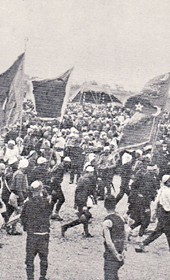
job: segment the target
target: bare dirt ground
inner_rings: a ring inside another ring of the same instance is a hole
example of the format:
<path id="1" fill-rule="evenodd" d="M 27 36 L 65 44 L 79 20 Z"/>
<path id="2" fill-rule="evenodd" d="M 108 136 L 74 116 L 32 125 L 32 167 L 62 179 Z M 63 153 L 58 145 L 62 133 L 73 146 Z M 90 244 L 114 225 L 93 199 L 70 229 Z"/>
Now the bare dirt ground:
<path id="1" fill-rule="evenodd" d="M 94 237 L 90 239 L 84 239 L 82 235 L 82 224 L 76 227 L 68 230 L 66 233 L 66 238 L 61 238 L 61 223 L 56 221 L 51 221 L 51 235 L 49 253 L 49 261 L 48 276 L 50 280 L 103 280 L 103 249 L 102 226 L 102 221 L 106 214 L 103 206 L 103 202 L 99 200 L 97 207 L 93 208 L 91 212 L 93 215 L 92 224 L 89 225 L 90 231 Z M 148 247 L 149 251 L 148 253 L 136 253 L 134 249 L 135 245 L 134 243 L 128 244 L 128 249 L 126 253 L 125 265 L 121 269 L 119 273 L 120 280 L 170 280 L 170 255 L 165 237 L 162 236 Z M 9 236 L 5 234 L 2 235 L 2 242 L 4 243 L 4 247 L 0 251 L 0 280 L 22 280 L 26 279 L 25 268 L 25 241 L 26 235 L 25 233 L 21 236 Z M 71 220 L 77 217 L 73 208 L 74 202 L 74 198 L 75 184 L 71 185 L 68 184 L 68 175 L 66 175 L 63 185 L 66 201 L 61 210 L 61 215 L 64 219 L 63 223 Z M 117 209 L 122 214 L 126 211 L 127 205 L 127 200 L 125 196 L 118 205 Z M 37 256 L 35 263 L 35 279 L 39 280 L 39 261 Z M 116 191 L 118 191 L 119 183 L 119 179 L 115 178 Z"/>

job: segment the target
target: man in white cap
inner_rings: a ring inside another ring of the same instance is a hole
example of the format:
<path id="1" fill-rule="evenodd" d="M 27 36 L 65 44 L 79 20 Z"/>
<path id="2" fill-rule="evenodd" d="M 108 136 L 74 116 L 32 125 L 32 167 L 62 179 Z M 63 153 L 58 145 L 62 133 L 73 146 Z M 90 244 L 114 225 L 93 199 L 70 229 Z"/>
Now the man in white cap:
<path id="1" fill-rule="evenodd" d="M 158 194 L 156 199 L 158 206 L 157 210 L 157 214 L 158 222 L 156 228 L 144 241 L 139 244 L 139 247 L 136 247 L 135 250 L 137 252 L 147 252 L 147 251 L 144 246 L 148 246 L 148 245 L 159 237 L 164 233 L 166 236 L 169 248 L 169 252 L 170 250 L 170 175 L 164 175 L 162 178 L 161 188 L 159 189 Z"/>
<path id="2" fill-rule="evenodd" d="M 37 163 L 36 165 L 32 171 L 31 174 L 32 172 L 32 179 L 31 183 L 36 180 L 38 180 L 42 182 L 44 186 L 45 185 L 49 186 L 50 180 L 50 176 L 48 170 L 48 162 L 46 158 L 42 156 L 41 156 L 37 159 Z"/>
<path id="3" fill-rule="evenodd" d="M 99 200 L 104 200 L 105 191 L 105 187 L 107 190 L 107 194 L 111 194 L 111 189 L 113 186 L 113 182 L 112 184 L 114 173 L 114 169 L 116 165 L 115 161 L 111 154 L 110 148 L 109 146 L 105 146 L 104 149 L 99 158 L 99 161 L 97 162 L 98 176 L 98 190 Z"/>
<path id="4" fill-rule="evenodd" d="M 9 202 L 7 208 L 8 219 L 10 217 L 14 211 L 15 210 L 19 209 L 17 208 L 23 206 L 24 201 L 27 197 L 28 187 L 28 181 L 27 177 L 26 170 L 29 164 L 28 160 L 25 158 L 24 158 L 20 160 L 18 165 L 18 169 L 13 175 L 12 181 L 11 184 L 11 194 L 9 198 Z M 13 202 L 12 202 L 14 197 L 16 198 L 16 202 L 14 206 Z M 16 234 L 15 232 L 14 230 L 14 234 Z"/>
<path id="5" fill-rule="evenodd" d="M 89 233 L 88 224 L 91 217 L 91 213 L 90 213 L 88 208 L 87 205 L 88 196 L 92 196 L 94 200 L 94 203 L 97 204 L 96 195 L 96 190 L 94 184 L 94 169 L 92 166 L 88 166 L 86 169 L 84 174 L 79 178 L 76 189 L 75 194 L 75 203 L 74 208 L 79 210 L 77 211 L 78 219 L 75 220 L 67 224 L 63 225 L 61 229 L 61 233 L 63 237 L 67 229 L 76 226 L 80 224 L 83 224 L 84 230 L 84 236 L 87 238 L 94 237 Z"/>
<path id="6" fill-rule="evenodd" d="M 51 171 L 51 185 L 50 183 L 52 193 L 51 194 L 51 203 L 53 210 L 53 214 L 52 212 L 51 218 L 56 220 L 60 221 L 64 220 L 60 217 L 59 213 L 61 208 L 65 201 L 65 197 L 63 192 L 62 190 L 62 186 L 61 186 L 63 179 L 65 171 L 65 168 L 67 168 L 67 165 L 70 161 L 69 157 L 65 157 L 61 163 L 55 165 Z"/>
<path id="7" fill-rule="evenodd" d="M 48 250 L 49 242 L 50 224 L 51 206 L 47 198 L 43 196 L 43 186 L 41 181 L 34 181 L 31 185 L 31 189 L 32 195 L 25 203 L 21 215 L 21 220 L 24 229 L 27 233 L 26 254 L 26 266 L 27 280 L 34 280 L 34 259 L 38 253 L 40 260 L 40 276 L 39 280 L 46 280 L 46 276 L 48 265 Z"/>
<path id="8" fill-rule="evenodd" d="M 130 225 L 131 230 L 133 230 L 139 226 L 140 226 L 138 240 L 140 242 L 146 230 L 150 223 L 151 215 L 151 208 L 150 206 L 152 201 L 154 201 L 159 187 L 159 182 L 156 175 L 157 169 L 157 165 L 156 167 L 152 162 L 148 163 L 147 170 L 144 172 L 139 173 L 139 176 L 136 176 L 136 178 L 132 184 L 130 193 L 128 201 L 129 203 L 129 209 L 128 214 L 130 214 L 130 216 L 134 221 L 134 223 Z"/>
<path id="9" fill-rule="evenodd" d="M 129 186 L 129 183 L 131 178 L 132 172 L 133 158 L 131 154 L 127 152 L 125 152 L 122 156 L 121 176 L 121 181 L 120 190 L 116 197 L 116 203 L 118 203 L 123 197 L 126 192 L 126 194 L 128 197 L 130 192 Z"/>

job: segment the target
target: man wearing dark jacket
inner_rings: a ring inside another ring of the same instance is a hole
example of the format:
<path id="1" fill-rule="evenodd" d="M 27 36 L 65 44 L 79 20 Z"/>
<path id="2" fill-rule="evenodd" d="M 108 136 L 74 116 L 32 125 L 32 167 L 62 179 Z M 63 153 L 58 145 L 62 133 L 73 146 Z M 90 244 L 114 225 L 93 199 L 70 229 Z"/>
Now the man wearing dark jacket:
<path id="1" fill-rule="evenodd" d="M 43 187 L 41 181 L 34 181 L 31 185 L 32 196 L 25 202 L 21 215 L 21 220 L 24 229 L 27 233 L 26 254 L 26 264 L 27 280 L 34 280 L 34 258 L 38 253 L 40 260 L 40 276 L 39 280 L 46 280 L 46 276 L 48 265 L 48 249 L 49 243 L 50 223 L 51 207 L 49 202 L 47 198 L 42 196 Z"/>
<path id="2" fill-rule="evenodd" d="M 120 190 L 116 198 L 116 203 L 118 203 L 123 197 L 126 192 L 127 196 L 129 196 L 130 191 L 129 186 L 130 178 L 131 180 L 132 170 L 133 160 L 132 155 L 126 152 L 125 152 L 122 157 L 122 161 L 121 176 L 121 181 Z"/>
<path id="3" fill-rule="evenodd" d="M 64 220 L 60 217 L 59 212 L 61 208 L 61 207 L 65 201 L 65 197 L 63 192 L 62 189 L 61 184 L 63 180 L 65 169 L 65 164 L 67 159 L 63 159 L 63 161 L 59 164 L 55 166 L 54 167 L 51 172 L 51 191 L 52 189 L 51 197 L 52 199 L 51 204 L 53 209 L 53 213 L 51 217 L 53 219 L 55 219 L 59 221 L 60 221 Z"/>
<path id="4" fill-rule="evenodd" d="M 132 231 L 136 227 L 140 226 L 139 233 L 139 237 L 138 239 L 140 240 L 148 226 L 149 226 L 151 216 L 151 212 L 150 205 L 153 200 L 154 202 L 157 192 L 158 187 L 159 189 L 159 182 L 156 173 L 157 167 L 151 163 L 149 163 L 145 172 L 140 172 L 136 174 L 136 177 L 133 183 L 132 182 L 131 191 L 129 197 L 129 209 L 128 214 L 129 212 L 130 216 L 134 221 L 134 223 L 130 226 Z"/>
<path id="5" fill-rule="evenodd" d="M 69 223 L 62 226 L 61 231 L 63 238 L 67 229 L 76 226 L 80 224 L 83 224 L 84 230 L 84 236 L 88 238 L 93 236 L 89 233 L 88 226 L 88 224 L 91 217 L 91 214 L 87 206 L 87 201 L 89 196 L 92 196 L 93 199 L 95 204 L 97 204 L 96 193 L 96 184 L 95 186 L 96 181 L 94 179 L 94 169 L 92 166 L 88 166 L 85 171 L 85 174 L 80 177 L 78 181 L 77 186 L 75 193 L 75 203 L 74 208 L 79 210 L 77 211 L 78 219 L 75 220 Z"/>

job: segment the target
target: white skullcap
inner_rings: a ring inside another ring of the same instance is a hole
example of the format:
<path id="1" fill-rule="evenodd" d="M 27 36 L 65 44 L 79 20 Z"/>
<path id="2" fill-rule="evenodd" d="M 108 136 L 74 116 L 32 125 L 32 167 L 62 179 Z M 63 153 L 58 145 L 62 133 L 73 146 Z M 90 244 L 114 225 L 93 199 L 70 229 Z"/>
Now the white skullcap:
<path id="1" fill-rule="evenodd" d="M 90 172 L 94 172 L 94 168 L 91 166 L 87 166 L 87 169 L 86 167 L 85 171 Z"/>
<path id="2" fill-rule="evenodd" d="M 109 146 L 105 146 L 104 149 L 104 151 L 110 151 L 110 147 Z"/>
<path id="3" fill-rule="evenodd" d="M 53 128 L 53 132 L 56 133 L 60 130 L 57 128 Z"/>
<path id="4" fill-rule="evenodd" d="M 136 153 L 138 153 L 141 157 L 143 153 L 142 150 L 138 149 L 137 148 Z"/>
<path id="5" fill-rule="evenodd" d="M 116 141 L 112 140 L 110 143 L 110 145 L 116 146 Z"/>
<path id="6" fill-rule="evenodd" d="M 9 139 L 8 144 L 15 145 L 15 141 L 14 140 L 10 140 Z"/>
<path id="7" fill-rule="evenodd" d="M 163 183 L 165 183 L 170 179 L 170 175 L 163 175 L 162 180 Z"/>
<path id="8" fill-rule="evenodd" d="M 41 158 L 40 156 L 37 160 L 37 164 L 42 164 L 47 162 L 47 159 L 46 158 L 41 156 Z"/>
<path id="9" fill-rule="evenodd" d="M 23 139 L 21 137 L 17 137 L 16 139 L 16 143 L 20 141 L 21 142 L 23 142 Z"/>
<path id="10" fill-rule="evenodd" d="M 27 168 L 29 164 L 29 161 L 25 158 L 24 158 L 20 160 L 18 166 L 18 168 Z"/>
<path id="11" fill-rule="evenodd" d="M 79 132 L 75 127 L 71 127 L 70 131 L 72 132 L 70 133 L 79 133 Z"/>
<path id="12" fill-rule="evenodd" d="M 5 168 L 5 164 L 4 163 L 0 163 L 0 168 Z"/>
<path id="13" fill-rule="evenodd" d="M 64 158 L 63 161 L 67 162 L 71 162 L 71 160 L 68 156 Z"/>
<path id="14" fill-rule="evenodd" d="M 32 128 L 28 128 L 27 131 L 27 133 L 33 132 L 33 129 Z"/>
<path id="15" fill-rule="evenodd" d="M 37 180 L 33 182 L 32 181 L 31 188 L 33 191 L 37 191 L 41 189 L 42 189 L 42 182 Z"/>
<path id="16" fill-rule="evenodd" d="M 125 152 L 122 157 L 122 163 L 123 165 L 131 161 L 132 160 L 132 156 L 128 153 Z"/>
<path id="17" fill-rule="evenodd" d="M 143 159 L 149 159 L 150 161 L 151 157 L 151 154 L 147 153 L 149 154 L 145 154 L 147 155 L 143 156 Z"/>

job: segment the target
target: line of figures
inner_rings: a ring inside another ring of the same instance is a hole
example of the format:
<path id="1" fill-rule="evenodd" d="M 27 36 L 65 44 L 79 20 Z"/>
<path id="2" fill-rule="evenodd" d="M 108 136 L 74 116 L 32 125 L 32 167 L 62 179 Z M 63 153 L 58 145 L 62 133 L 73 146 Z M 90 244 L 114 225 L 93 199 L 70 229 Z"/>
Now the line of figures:
<path id="1" fill-rule="evenodd" d="M 74 207 L 77 211 L 77 219 L 61 226 L 61 234 L 64 238 L 67 230 L 82 223 L 84 230 L 84 237 L 89 238 L 93 237 L 89 231 L 89 224 L 91 217 L 90 209 L 92 204 L 97 204 L 98 200 L 103 200 L 108 213 L 103 223 L 105 252 L 104 257 L 105 263 L 104 267 L 105 279 L 118 279 L 118 270 L 123 264 L 126 241 L 132 238 L 134 229 L 140 226 L 137 242 L 136 252 L 145 252 L 148 244 L 165 233 L 170 248 L 170 164 L 169 119 L 165 118 L 166 122 L 162 123 L 154 149 L 154 154 L 152 154 L 153 148 L 150 144 L 141 149 L 125 150 L 119 153 L 115 153 L 121 133 L 120 125 L 116 132 L 91 130 L 82 133 L 75 127 L 61 129 L 40 123 L 24 126 L 22 137 L 17 126 L 7 131 L 1 136 L 0 163 L 0 182 L 1 202 L 0 207 L 2 226 L 10 235 L 22 234 L 20 223 L 27 233 L 27 246 L 26 263 L 27 279 L 34 280 L 34 258 L 38 252 L 40 259 L 40 280 L 45 280 L 48 266 L 48 250 L 50 227 L 50 219 L 61 221 L 60 210 L 65 201 L 65 197 L 62 188 L 62 181 L 67 172 L 70 177 L 70 184 L 76 182 L 75 201 Z M 128 211 L 124 221 L 115 209 L 125 193 L 128 197 Z M 116 197 L 112 195 L 114 191 L 113 178 L 117 173 L 121 179 L 120 190 Z M 157 218 L 157 226 L 147 239 L 143 239 L 150 222 Z M 155 203 L 155 213 L 151 217 L 151 203 Z M 125 223 L 128 223 L 130 229 L 128 235 L 125 234 Z"/>

